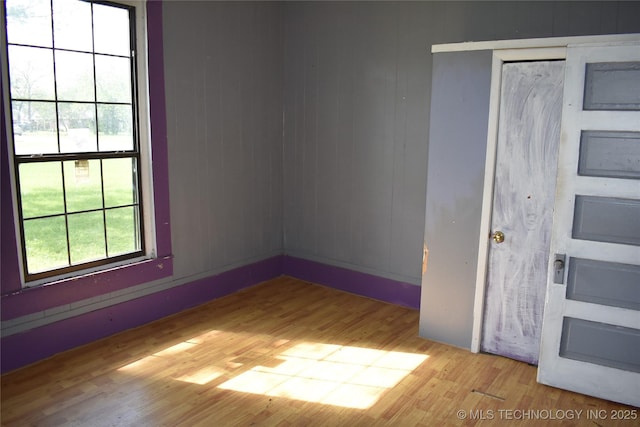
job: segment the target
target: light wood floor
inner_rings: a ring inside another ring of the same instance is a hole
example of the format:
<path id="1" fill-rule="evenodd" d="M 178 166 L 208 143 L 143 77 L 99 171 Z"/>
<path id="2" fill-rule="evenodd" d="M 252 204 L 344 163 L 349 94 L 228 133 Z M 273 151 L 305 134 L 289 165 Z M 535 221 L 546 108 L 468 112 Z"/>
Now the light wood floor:
<path id="1" fill-rule="evenodd" d="M 282 277 L 162 320 L 79 348 L 1 377 L 1 408 L 2 426 L 177 426 L 358 426 L 389 425 L 398 426 L 485 425 L 550 426 L 571 425 L 591 426 L 638 425 L 640 421 L 614 421 L 612 415 L 637 414 L 636 409 L 536 384 L 536 367 L 493 355 L 477 354 L 418 338 L 418 312 L 288 278 Z"/>

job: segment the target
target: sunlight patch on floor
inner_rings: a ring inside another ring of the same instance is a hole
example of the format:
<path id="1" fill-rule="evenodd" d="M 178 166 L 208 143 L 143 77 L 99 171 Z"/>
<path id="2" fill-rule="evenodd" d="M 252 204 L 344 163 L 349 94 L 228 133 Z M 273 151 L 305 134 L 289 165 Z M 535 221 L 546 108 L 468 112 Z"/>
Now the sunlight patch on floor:
<path id="1" fill-rule="evenodd" d="M 379 350 L 356 347 L 317 343 L 301 343 L 287 350 L 276 358 L 283 362 L 274 368 L 256 366 L 219 386 L 220 388 L 249 393 L 294 399 L 360 409 L 367 409 L 376 402 L 385 391 L 395 386 L 407 375 L 427 359 L 427 355 Z"/>
<path id="2" fill-rule="evenodd" d="M 211 339 L 219 336 L 222 332 L 214 330 L 198 336 L 196 336 L 139 359 L 119 368 L 118 371 L 126 371 L 141 374 L 154 369 L 156 370 L 160 367 L 170 365 L 180 358 L 185 357 L 185 352 L 195 349 L 200 345 Z M 184 381 L 204 384 L 219 376 L 225 372 L 223 370 L 207 367 L 197 373 L 186 375 L 180 378 L 196 378 L 192 381 L 185 379 Z M 204 377 L 210 377 L 208 381 L 202 383 Z M 215 369 L 216 375 L 214 376 L 211 369 Z"/>
<path id="3" fill-rule="evenodd" d="M 238 392 L 271 396 L 360 409 L 370 408 L 388 390 L 394 387 L 429 357 L 428 355 L 313 342 L 294 343 L 287 340 L 264 339 L 265 346 L 238 353 L 213 356 L 201 345 L 214 340 L 234 340 L 234 335 L 214 330 L 168 347 L 130 363 L 117 370 L 144 376 L 167 376 L 174 380 L 200 385 L 205 385 L 217 380 L 219 388 Z"/>
<path id="4" fill-rule="evenodd" d="M 214 367 L 206 367 L 202 369 L 176 378 L 176 380 L 187 382 L 195 384 L 204 385 L 225 374 L 224 370 L 219 369 Z"/>
<path id="5" fill-rule="evenodd" d="M 186 341 L 167 348 L 159 352 L 153 354 L 153 356 L 162 357 L 171 356 L 185 351 L 193 348 L 199 344 L 188 341 Z"/>

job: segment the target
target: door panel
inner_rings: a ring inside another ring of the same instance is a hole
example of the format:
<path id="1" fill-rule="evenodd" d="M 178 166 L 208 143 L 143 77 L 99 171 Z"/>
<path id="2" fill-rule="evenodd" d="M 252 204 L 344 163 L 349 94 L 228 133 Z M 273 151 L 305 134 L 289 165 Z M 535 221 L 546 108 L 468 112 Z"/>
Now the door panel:
<path id="1" fill-rule="evenodd" d="M 566 316 L 563 320 L 563 330 L 560 348 L 560 356 L 562 357 L 635 372 L 640 372 L 640 360 L 638 356 L 640 352 L 640 330 L 616 326 L 598 322 L 593 322 Z"/>
<path id="2" fill-rule="evenodd" d="M 640 179 L 640 132 L 583 131 L 581 135 L 578 171 L 578 175 L 617 178 L 631 178 Z"/>
<path id="3" fill-rule="evenodd" d="M 636 83 L 640 81 L 640 63 L 633 61 L 624 62 L 616 61 L 605 61 L 601 62 L 586 62 L 584 101 L 583 100 L 584 110 L 640 110 L 640 86 Z"/>
<path id="4" fill-rule="evenodd" d="M 550 240 L 555 188 L 555 175 L 560 128 L 564 63 L 560 61 L 505 63 L 502 70 L 501 93 L 491 229 L 504 232 L 504 242 L 490 242 L 481 350 L 532 363 L 537 363 L 546 281 L 546 273 Z"/>
<path id="5" fill-rule="evenodd" d="M 575 201 L 572 236 L 575 239 L 614 243 L 625 243 L 633 245 L 640 245 L 640 200 L 608 197 L 576 195 Z"/>
<path id="6" fill-rule="evenodd" d="M 538 382 L 627 404 L 640 406 L 640 313 L 638 309 L 640 254 L 640 183 L 636 171 L 640 160 L 637 134 L 640 127 L 640 45 L 568 47 L 567 55 L 561 138 L 558 161 L 556 196 L 538 378 Z M 597 158 L 587 161 L 592 166 L 584 170 L 584 154 L 592 150 L 593 135 L 610 135 L 597 143 Z M 554 281 L 555 254 L 566 255 L 567 264 L 561 271 L 561 284 Z M 593 169 L 613 170 L 613 173 L 591 173 Z M 624 136 L 623 147 L 617 145 L 620 141 L 611 135 Z"/>
<path id="7" fill-rule="evenodd" d="M 619 307 L 640 310 L 640 266 L 636 265 L 599 261 L 570 257 L 567 281 L 567 299 Z M 601 285 L 606 282 L 606 286 Z"/>

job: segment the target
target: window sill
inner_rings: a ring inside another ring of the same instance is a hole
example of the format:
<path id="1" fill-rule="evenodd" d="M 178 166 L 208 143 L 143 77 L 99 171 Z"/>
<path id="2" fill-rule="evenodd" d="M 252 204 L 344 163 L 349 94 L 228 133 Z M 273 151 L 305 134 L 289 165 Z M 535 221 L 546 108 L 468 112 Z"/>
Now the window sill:
<path id="1" fill-rule="evenodd" d="M 60 278 L 52 280 L 48 279 L 45 283 L 29 284 L 21 290 L 3 295 L 1 302 L 2 321 L 7 320 L 75 303 L 123 289 L 171 276 L 173 272 L 173 256 L 169 255 L 151 259 L 144 258 L 122 265 L 70 277 Z"/>

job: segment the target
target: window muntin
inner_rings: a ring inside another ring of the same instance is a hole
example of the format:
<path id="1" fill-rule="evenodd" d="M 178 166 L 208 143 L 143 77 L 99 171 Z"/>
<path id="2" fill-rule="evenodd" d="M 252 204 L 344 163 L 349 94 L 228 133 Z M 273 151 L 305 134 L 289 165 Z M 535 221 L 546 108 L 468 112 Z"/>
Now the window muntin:
<path id="1" fill-rule="evenodd" d="M 137 124 L 134 8 L 115 4 L 69 0 L 6 0 L 6 21 L 16 189 L 25 281 L 31 281 L 137 257 L 145 253 L 141 196 L 140 155 Z"/>

